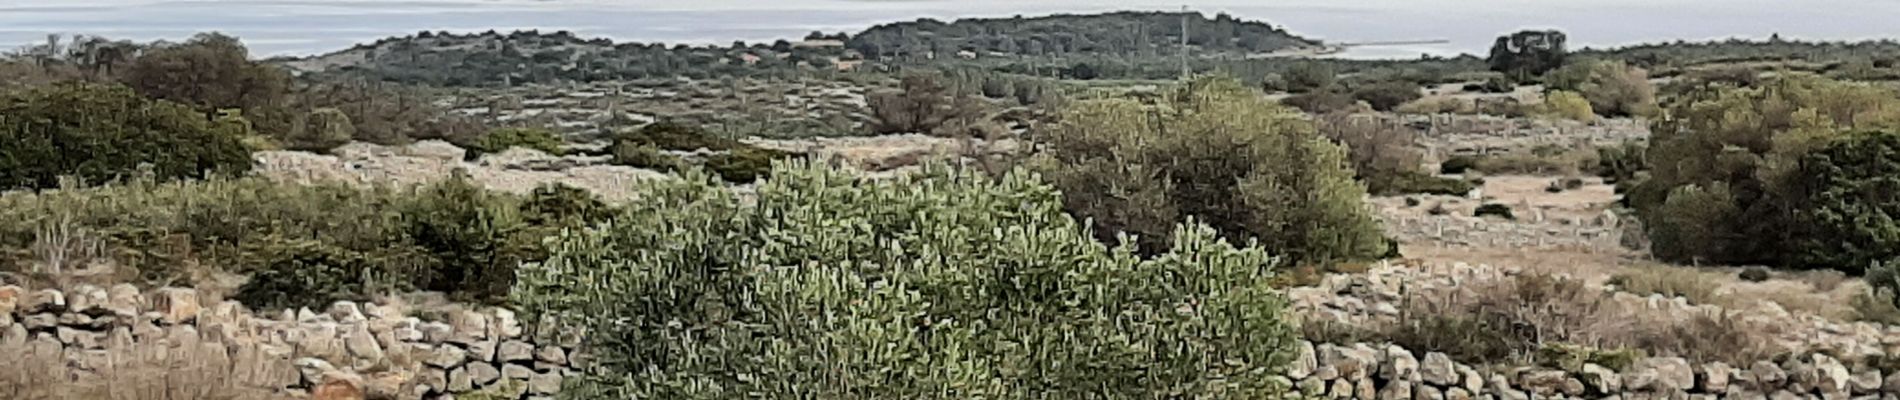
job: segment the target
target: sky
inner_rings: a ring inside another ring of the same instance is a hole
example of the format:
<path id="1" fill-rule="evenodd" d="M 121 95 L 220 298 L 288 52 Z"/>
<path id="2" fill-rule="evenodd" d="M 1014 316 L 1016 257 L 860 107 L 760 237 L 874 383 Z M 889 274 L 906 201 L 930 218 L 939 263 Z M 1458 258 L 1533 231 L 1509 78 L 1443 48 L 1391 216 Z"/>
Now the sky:
<path id="1" fill-rule="evenodd" d="M 45 35 L 82 33 L 138 40 L 181 39 L 202 31 L 219 31 L 242 37 L 258 56 L 319 54 L 384 37 L 430 30 L 469 31 L 528 29 L 560 30 L 627 41 L 705 44 L 801 37 L 809 31 L 856 31 L 874 24 L 927 17 L 945 19 L 1125 10 L 1179 10 L 1183 6 L 1206 13 L 1226 12 L 1245 19 L 1268 21 L 1301 35 L 1333 42 L 1412 40 L 1448 40 L 1448 44 L 1358 48 L 1347 55 L 1358 58 L 1410 58 L 1425 54 L 1448 56 L 1463 53 L 1482 54 L 1497 35 L 1525 28 L 1557 28 L 1568 32 L 1573 46 L 1614 46 L 1656 41 L 1761 38 L 1778 33 L 1787 38 L 1854 40 L 1900 37 L 1890 17 L 1900 14 L 1900 0 L 1183 0 L 1169 1 L 1137 0 L 565 0 L 0 0 L 0 49 L 44 40 Z"/>

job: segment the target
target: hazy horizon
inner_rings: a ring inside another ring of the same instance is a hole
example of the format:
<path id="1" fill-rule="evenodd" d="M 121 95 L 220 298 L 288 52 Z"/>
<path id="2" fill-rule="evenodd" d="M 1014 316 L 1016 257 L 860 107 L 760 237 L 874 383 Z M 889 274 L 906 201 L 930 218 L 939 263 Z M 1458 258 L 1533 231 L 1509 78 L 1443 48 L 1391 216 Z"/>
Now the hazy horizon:
<path id="1" fill-rule="evenodd" d="M 463 32 L 524 29 L 568 30 L 582 36 L 628 41 L 706 44 L 797 38 L 812 30 L 854 32 L 875 24 L 929 17 L 941 19 L 1135 10 L 1179 10 L 1182 5 L 1207 14 L 1225 12 L 1248 20 L 1264 20 L 1303 36 L 1335 42 L 1446 39 L 1449 44 L 1355 49 L 1349 56 L 1367 58 L 1412 58 L 1422 54 L 1449 56 L 1461 53 L 1481 54 L 1498 34 L 1526 28 L 1556 28 L 1569 32 L 1574 46 L 1606 47 L 1648 42 L 1766 37 L 1776 33 L 1788 38 L 1824 40 L 1863 40 L 1895 37 L 1885 16 L 1900 15 L 1900 4 L 1870 0 L 1808 0 L 1797 6 L 1770 0 L 1651 0 L 1617 0 L 1555 3 L 1502 0 L 1291 0 L 1264 7 L 1248 1 L 1121 1 L 1065 0 L 1033 2 L 988 0 L 945 1 L 937 0 L 784 0 L 768 2 L 729 0 L 668 1 L 624 0 L 15 0 L 0 7 L 0 47 L 11 48 L 44 40 L 45 35 L 81 33 L 136 40 L 181 39 L 202 31 L 220 31 L 243 38 L 257 56 L 308 55 L 343 49 L 358 43 L 425 30 Z"/>

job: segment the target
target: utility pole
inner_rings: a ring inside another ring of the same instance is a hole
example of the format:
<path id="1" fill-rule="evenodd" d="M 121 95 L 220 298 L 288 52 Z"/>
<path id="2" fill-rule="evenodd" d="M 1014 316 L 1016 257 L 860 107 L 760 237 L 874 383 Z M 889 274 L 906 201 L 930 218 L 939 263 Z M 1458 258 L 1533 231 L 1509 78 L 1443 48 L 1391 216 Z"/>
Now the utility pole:
<path id="1" fill-rule="evenodd" d="M 1181 75 L 1183 82 L 1191 77 L 1191 72 L 1188 62 L 1188 26 L 1189 8 L 1186 4 L 1182 6 L 1181 27 L 1180 60 L 1182 72 Z"/>

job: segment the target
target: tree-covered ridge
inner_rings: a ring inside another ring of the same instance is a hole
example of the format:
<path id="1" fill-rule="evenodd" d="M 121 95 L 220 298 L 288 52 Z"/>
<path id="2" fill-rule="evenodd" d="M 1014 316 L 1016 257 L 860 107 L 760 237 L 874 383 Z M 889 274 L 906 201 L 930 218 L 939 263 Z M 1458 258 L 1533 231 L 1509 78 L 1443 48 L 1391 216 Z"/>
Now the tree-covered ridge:
<path id="1" fill-rule="evenodd" d="M 841 46 L 812 45 L 813 41 L 757 43 L 735 42 L 727 46 L 693 46 L 681 44 L 618 42 L 604 38 L 582 38 L 567 31 L 545 32 L 532 30 L 503 33 L 492 31 L 468 34 L 424 31 L 410 36 L 387 38 L 338 52 L 301 59 L 279 60 L 286 67 L 305 72 L 353 75 L 394 82 L 455 86 L 497 86 L 537 82 L 626 80 L 646 78 L 689 77 L 699 79 L 727 76 L 776 76 L 838 69 L 838 64 L 856 59 Z"/>
<path id="2" fill-rule="evenodd" d="M 1266 22 L 1241 20 L 1224 13 L 1208 18 L 1198 13 L 1138 12 L 1117 12 L 1091 15 L 1060 15 L 985 19 L 962 19 L 947 23 L 932 19 L 878 25 L 852 37 L 847 46 L 872 59 L 949 57 L 960 53 L 964 57 L 988 55 L 1049 56 L 1075 53 L 1125 55 L 1171 54 L 1179 49 L 1185 17 L 1188 45 L 1199 51 L 1221 53 L 1260 53 L 1296 48 L 1318 46 L 1319 42 L 1299 37 Z"/>

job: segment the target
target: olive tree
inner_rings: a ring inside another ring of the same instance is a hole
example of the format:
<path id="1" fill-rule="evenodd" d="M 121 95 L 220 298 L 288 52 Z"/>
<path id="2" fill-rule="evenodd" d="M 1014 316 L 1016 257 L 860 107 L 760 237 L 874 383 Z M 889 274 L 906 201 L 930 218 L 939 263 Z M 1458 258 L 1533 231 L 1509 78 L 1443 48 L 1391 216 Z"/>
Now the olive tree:
<path id="1" fill-rule="evenodd" d="M 917 176 L 875 181 L 813 163 L 789 162 L 781 165 L 748 202 L 698 171 L 647 187 L 612 222 L 559 237 L 547 262 L 523 267 L 514 300 L 546 324 L 577 324 L 587 329 L 586 350 L 596 360 L 560 394 L 566 398 L 795 399 L 1267 398 L 1287 390 L 1270 378 L 1289 360 L 1292 339 L 1281 296 L 1267 285 L 1273 261 L 1261 248 L 1231 246 L 1207 227 L 1191 223 L 1174 230 L 1174 250 L 1146 259 L 1127 245 L 1109 246 L 1092 241 L 1087 227 L 1063 213 L 1058 191 L 1022 172 L 995 180 L 980 172 L 931 166 Z"/>

